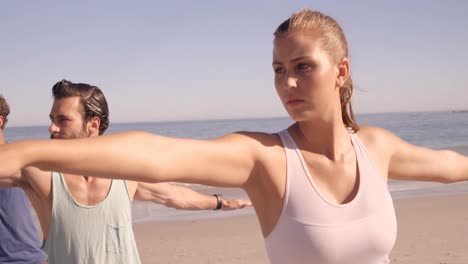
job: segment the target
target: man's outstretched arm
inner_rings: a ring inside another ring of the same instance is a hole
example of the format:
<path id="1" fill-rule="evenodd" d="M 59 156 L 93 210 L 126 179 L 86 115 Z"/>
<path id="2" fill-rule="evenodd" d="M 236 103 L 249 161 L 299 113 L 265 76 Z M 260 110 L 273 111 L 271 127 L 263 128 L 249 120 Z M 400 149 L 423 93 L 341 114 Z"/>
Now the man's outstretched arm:
<path id="1" fill-rule="evenodd" d="M 183 186 L 167 183 L 143 183 L 139 182 L 134 198 L 137 200 L 150 201 L 167 206 L 172 208 L 186 210 L 211 210 L 217 208 L 218 202 L 217 196 L 204 194 Z M 230 210 L 241 209 L 247 206 L 251 206 L 251 202 L 246 200 L 238 199 L 224 199 L 220 197 L 222 203 L 221 210 Z"/>

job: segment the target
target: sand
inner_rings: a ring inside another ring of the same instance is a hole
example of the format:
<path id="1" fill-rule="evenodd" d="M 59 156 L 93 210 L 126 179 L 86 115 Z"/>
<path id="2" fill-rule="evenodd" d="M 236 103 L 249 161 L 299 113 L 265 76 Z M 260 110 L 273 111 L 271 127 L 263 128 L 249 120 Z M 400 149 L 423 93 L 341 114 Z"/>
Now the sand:
<path id="1" fill-rule="evenodd" d="M 256 217 L 252 215 L 209 220 L 152 222 L 134 224 L 134 231 L 141 258 L 143 263 L 206 263 L 269 263 L 267 258 L 261 233 Z M 395 205 L 398 221 L 398 236 L 396 244 L 390 256 L 391 263 L 424 264 L 436 263 L 453 264 L 468 264 L 468 194 L 430 197 L 424 197 L 396 200 Z"/>

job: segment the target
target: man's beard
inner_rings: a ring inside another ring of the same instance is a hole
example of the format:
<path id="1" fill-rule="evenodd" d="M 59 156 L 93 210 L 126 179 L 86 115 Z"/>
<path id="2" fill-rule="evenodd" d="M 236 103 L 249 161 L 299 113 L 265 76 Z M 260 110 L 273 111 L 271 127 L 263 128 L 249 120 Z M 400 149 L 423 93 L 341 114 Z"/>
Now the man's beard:
<path id="1" fill-rule="evenodd" d="M 87 137 L 90 135 L 87 135 L 86 131 L 82 130 L 79 134 L 75 134 L 64 136 L 63 136 L 59 134 L 52 134 L 50 135 L 50 139 L 74 139 Z"/>

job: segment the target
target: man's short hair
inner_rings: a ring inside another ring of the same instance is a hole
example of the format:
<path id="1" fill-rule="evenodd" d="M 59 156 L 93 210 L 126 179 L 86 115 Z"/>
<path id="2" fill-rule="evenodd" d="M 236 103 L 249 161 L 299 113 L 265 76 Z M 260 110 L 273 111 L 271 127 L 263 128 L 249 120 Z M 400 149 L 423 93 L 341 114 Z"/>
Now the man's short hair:
<path id="1" fill-rule="evenodd" d="M 109 126 L 109 111 L 107 102 L 105 97 L 102 91 L 98 87 L 83 83 L 74 83 L 67 80 L 62 80 L 54 85 L 52 89 L 52 93 L 55 100 L 65 98 L 77 96 L 80 98 L 81 110 L 82 117 L 85 122 L 89 120 L 94 117 L 98 117 L 100 120 L 99 135 L 102 135 Z"/>
<path id="2" fill-rule="evenodd" d="M 8 121 L 8 116 L 10 112 L 10 109 L 8 104 L 6 100 L 3 95 L 0 94 L 0 116 L 2 116 L 4 120 L 3 125 L 2 123 L 1 129 L 4 129 L 5 126 Z"/>

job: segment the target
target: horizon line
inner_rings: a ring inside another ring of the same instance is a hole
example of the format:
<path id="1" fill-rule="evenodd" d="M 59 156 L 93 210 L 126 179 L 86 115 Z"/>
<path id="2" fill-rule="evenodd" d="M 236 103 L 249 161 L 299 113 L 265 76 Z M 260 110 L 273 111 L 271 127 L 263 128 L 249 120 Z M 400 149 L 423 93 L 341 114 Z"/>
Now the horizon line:
<path id="1" fill-rule="evenodd" d="M 273 119 L 290 118 L 286 115 L 284 116 L 270 116 L 248 117 L 237 117 L 215 118 L 208 118 L 204 119 L 200 118 L 186 119 L 159 120 L 151 120 L 129 121 L 121 121 L 111 122 L 110 125 L 115 124 L 134 124 L 157 123 L 170 123 L 191 122 L 214 121 L 244 120 L 269 119 Z M 442 112 L 463 113 L 468 112 L 468 109 L 461 109 L 457 110 L 426 110 L 404 111 L 395 111 L 373 112 L 360 112 L 354 114 L 356 115 L 361 115 L 384 114 L 412 113 L 435 113 Z M 13 128 L 18 128 L 39 127 L 48 126 L 51 124 L 47 123 L 47 124 L 18 125 L 14 125 L 8 126 L 4 129 Z"/>

